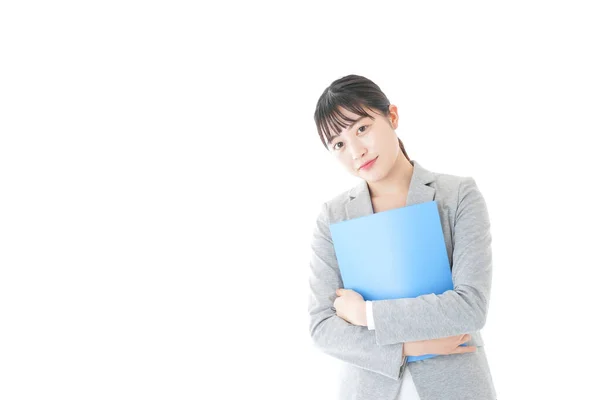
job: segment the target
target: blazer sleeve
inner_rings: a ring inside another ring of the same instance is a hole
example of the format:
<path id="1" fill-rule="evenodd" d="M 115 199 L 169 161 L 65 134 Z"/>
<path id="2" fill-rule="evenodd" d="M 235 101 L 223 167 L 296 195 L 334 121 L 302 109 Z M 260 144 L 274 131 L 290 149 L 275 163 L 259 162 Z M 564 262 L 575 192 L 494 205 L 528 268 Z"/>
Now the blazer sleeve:
<path id="1" fill-rule="evenodd" d="M 329 228 L 329 223 L 327 211 L 327 203 L 323 203 L 312 234 L 309 276 L 309 299 L 308 303 L 309 323 L 309 331 L 313 343 L 320 351 L 339 360 L 370 371 L 378 373 L 398 381 L 402 377 L 408 357 L 403 356 L 403 343 L 398 343 L 382 346 L 376 343 L 375 331 L 369 330 L 365 327 L 352 324 L 337 315 L 332 309 L 336 296 L 335 291 L 343 286 Z"/>
<path id="2" fill-rule="evenodd" d="M 490 223 L 486 203 L 473 177 L 466 177 L 459 183 L 457 207 L 453 238 L 452 277 L 454 288 L 439 295 L 432 294 L 422 295 L 415 298 L 391 299 L 373 301 L 372 308 L 377 344 L 386 345 L 396 343 L 432 339 L 476 332 L 484 326 L 486 320 L 490 297 L 492 274 L 492 257 Z"/>

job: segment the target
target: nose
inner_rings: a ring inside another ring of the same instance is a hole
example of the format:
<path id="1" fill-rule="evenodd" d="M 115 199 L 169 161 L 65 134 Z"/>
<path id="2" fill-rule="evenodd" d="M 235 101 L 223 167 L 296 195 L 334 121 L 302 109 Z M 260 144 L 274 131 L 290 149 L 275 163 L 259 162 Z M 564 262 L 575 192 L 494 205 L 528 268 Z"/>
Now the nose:
<path id="1" fill-rule="evenodd" d="M 366 149 L 364 145 L 362 145 L 360 141 L 351 141 L 349 144 L 351 155 L 352 153 L 353 160 L 357 160 L 361 159 L 366 152 Z"/>

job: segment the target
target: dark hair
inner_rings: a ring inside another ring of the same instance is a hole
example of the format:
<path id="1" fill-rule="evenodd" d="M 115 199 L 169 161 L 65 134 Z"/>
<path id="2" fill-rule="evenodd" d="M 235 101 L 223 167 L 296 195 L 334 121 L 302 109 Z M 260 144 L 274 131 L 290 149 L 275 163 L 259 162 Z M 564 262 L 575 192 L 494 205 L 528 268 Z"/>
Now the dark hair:
<path id="1" fill-rule="evenodd" d="M 314 116 L 319 136 L 323 144 L 327 148 L 332 139 L 340 133 L 342 129 L 346 128 L 356 121 L 346 116 L 339 111 L 340 107 L 360 116 L 359 119 L 365 117 L 374 118 L 365 111 L 365 107 L 388 118 L 390 102 L 387 97 L 375 83 L 364 77 L 354 74 L 345 76 L 334 81 L 324 91 L 318 100 Z M 402 141 L 398 138 L 400 148 L 405 157 L 410 161 Z"/>

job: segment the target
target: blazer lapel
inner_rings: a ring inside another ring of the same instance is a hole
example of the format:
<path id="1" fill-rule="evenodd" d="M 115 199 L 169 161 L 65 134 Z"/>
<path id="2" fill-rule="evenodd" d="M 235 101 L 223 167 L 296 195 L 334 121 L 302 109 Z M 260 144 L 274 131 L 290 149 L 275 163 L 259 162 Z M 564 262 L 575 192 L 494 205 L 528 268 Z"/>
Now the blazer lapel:
<path id="1" fill-rule="evenodd" d="M 427 185 L 435 180 L 433 173 L 421 166 L 415 159 L 410 161 L 414 168 L 410 183 L 406 202 L 406 206 L 423 203 L 434 199 L 436 189 Z M 367 182 L 362 179 L 360 183 L 349 191 L 349 198 L 345 206 L 347 219 L 351 219 L 373 214 L 373 207 Z"/>

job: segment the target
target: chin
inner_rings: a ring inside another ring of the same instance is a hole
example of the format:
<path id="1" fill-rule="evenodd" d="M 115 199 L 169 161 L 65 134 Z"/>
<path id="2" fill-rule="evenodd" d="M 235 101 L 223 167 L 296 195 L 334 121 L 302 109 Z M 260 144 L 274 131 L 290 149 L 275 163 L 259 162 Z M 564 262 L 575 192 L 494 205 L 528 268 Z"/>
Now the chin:
<path id="1" fill-rule="evenodd" d="M 364 173 L 359 175 L 360 177 L 369 182 L 376 182 L 382 178 L 382 176 L 381 174 L 374 171 L 372 172 L 374 173 Z"/>
<path id="2" fill-rule="evenodd" d="M 367 182 L 372 183 L 379 182 L 377 181 L 381 180 L 381 176 L 380 178 L 379 176 L 374 178 L 368 177 L 364 178 Z"/>
<path id="3" fill-rule="evenodd" d="M 379 170 L 369 171 L 363 172 L 363 173 L 359 175 L 364 179 L 370 182 L 376 182 L 386 177 L 389 172 L 389 170 L 385 173 L 381 171 L 383 170 L 377 169 Z"/>

